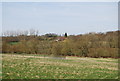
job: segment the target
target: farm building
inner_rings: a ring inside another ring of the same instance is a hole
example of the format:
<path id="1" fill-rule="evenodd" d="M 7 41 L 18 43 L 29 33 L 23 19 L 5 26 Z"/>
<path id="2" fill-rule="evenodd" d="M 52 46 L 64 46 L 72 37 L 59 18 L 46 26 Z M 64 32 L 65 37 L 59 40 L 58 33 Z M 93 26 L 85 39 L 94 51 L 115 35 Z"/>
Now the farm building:
<path id="1" fill-rule="evenodd" d="M 54 41 L 62 41 L 66 39 L 66 37 L 59 37 Z"/>

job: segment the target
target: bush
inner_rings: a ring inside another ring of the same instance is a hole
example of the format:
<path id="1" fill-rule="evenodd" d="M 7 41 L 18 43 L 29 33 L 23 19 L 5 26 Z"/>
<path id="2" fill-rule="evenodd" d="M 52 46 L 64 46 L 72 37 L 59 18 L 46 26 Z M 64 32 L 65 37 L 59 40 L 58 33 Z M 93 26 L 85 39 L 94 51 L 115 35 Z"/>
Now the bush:
<path id="1" fill-rule="evenodd" d="M 52 49 L 52 54 L 53 56 L 57 56 L 62 55 L 62 46 L 60 42 L 55 42 L 57 43 L 53 44 Z"/>
<path id="2" fill-rule="evenodd" d="M 61 51 L 63 55 L 68 56 L 66 55 L 71 56 L 72 54 L 72 42 L 69 40 L 67 39 L 63 41 L 62 44 L 62 50 Z"/>

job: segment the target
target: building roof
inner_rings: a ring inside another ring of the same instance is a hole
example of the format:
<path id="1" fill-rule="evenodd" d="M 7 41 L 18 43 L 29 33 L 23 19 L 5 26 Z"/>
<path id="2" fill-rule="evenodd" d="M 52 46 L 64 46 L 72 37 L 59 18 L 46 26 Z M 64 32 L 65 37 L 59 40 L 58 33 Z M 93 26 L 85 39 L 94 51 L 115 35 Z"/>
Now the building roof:
<path id="1" fill-rule="evenodd" d="M 55 40 L 58 41 L 62 41 L 66 39 L 66 37 L 59 37 Z"/>

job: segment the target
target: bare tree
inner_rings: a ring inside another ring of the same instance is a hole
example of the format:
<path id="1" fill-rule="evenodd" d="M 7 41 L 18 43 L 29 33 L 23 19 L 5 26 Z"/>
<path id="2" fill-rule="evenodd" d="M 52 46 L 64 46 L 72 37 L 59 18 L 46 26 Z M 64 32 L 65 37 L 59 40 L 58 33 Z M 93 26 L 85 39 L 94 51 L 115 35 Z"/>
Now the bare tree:
<path id="1" fill-rule="evenodd" d="M 29 30 L 30 35 L 35 35 L 35 30 L 34 29 L 30 29 L 30 32 Z"/>
<path id="2" fill-rule="evenodd" d="M 27 30 L 23 32 L 26 37 L 28 35 L 28 31 Z"/>
<path id="3" fill-rule="evenodd" d="M 40 31 L 36 30 L 36 36 L 38 36 L 39 32 Z"/>

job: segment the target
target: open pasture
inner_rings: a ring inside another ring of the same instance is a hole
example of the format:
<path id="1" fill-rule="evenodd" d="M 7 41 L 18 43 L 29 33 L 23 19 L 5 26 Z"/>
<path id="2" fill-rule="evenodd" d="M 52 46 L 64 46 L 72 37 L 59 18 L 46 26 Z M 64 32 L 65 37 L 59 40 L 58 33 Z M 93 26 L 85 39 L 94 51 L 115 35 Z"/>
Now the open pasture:
<path id="1" fill-rule="evenodd" d="M 26 55 L 14 54 L 2 54 L 2 78 L 5 79 L 117 79 L 118 77 L 118 59 L 108 58 L 94 58 L 76 57 L 66 57 L 66 59 L 56 59 L 50 58 L 46 56 L 47 57 L 36 55 L 36 56 L 25 54 Z"/>

